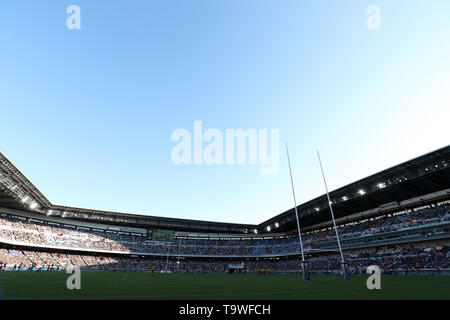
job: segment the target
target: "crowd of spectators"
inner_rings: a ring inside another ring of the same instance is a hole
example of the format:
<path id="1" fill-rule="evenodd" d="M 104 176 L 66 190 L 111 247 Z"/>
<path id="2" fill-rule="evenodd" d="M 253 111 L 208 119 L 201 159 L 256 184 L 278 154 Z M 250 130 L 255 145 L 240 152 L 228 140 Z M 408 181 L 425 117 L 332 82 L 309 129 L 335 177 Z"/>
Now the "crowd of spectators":
<path id="1" fill-rule="evenodd" d="M 280 256 L 299 252 L 299 246 L 298 235 L 289 238 L 232 240 L 194 239 L 186 239 L 176 238 L 173 242 L 153 241 L 148 239 L 143 235 L 84 229 L 73 227 L 61 226 L 3 214 L 0 218 L 0 240 L 6 240 L 21 244 L 30 244 L 66 248 L 78 248 L 112 252 L 147 253 L 163 256 L 221 256 L 225 257 Z M 356 238 L 367 235 L 393 231 L 428 224 L 445 222 L 450 221 L 450 204 L 441 204 L 443 205 L 424 208 L 410 212 L 403 212 L 360 221 L 339 227 L 339 234 L 343 239 Z M 335 230 L 330 229 L 311 232 L 302 236 L 305 250 L 320 242 L 335 241 Z"/>
<path id="2" fill-rule="evenodd" d="M 287 273 L 300 272 L 300 258 L 266 259 L 208 259 L 149 257 L 114 256 L 82 255 L 62 253 L 12 250 L 13 249 L 0 249 L 0 269 L 19 270 L 62 270 L 69 264 L 84 270 L 113 271 L 136 271 L 159 272 L 163 271 L 178 272 L 226 272 L 229 265 L 242 265 L 242 272 L 258 273 L 277 272 Z M 435 270 L 450 269 L 449 257 L 450 253 L 447 246 L 435 247 L 407 247 L 379 250 L 360 250 L 344 255 L 350 271 L 361 274 L 370 265 L 378 265 L 384 272 L 399 271 L 413 271 L 430 269 Z M 340 255 L 320 255 L 307 258 L 309 268 L 312 273 L 326 273 L 339 271 L 341 267 Z"/>
<path id="3" fill-rule="evenodd" d="M 446 203 L 439 206 L 427 207 L 416 210 L 400 212 L 395 214 L 389 214 L 353 222 L 343 226 L 338 226 L 338 230 L 340 238 L 345 239 L 354 238 L 401 230 L 408 228 L 450 221 L 450 204 Z M 311 244 L 314 244 L 326 240 L 332 240 L 336 241 L 336 234 L 334 228 L 329 228 L 326 230 L 321 230 L 313 233 Z"/>

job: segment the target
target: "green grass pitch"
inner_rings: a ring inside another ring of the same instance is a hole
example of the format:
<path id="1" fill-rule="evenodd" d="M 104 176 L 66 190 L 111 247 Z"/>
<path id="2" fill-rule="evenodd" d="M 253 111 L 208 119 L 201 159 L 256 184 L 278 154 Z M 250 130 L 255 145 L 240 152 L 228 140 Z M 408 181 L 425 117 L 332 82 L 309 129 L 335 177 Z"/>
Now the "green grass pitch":
<path id="1" fill-rule="evenodd" d="M 381 279 L 381 290 L 368 290 L 366 286 L 367 276 L 359 275 L 355 276 L 349 281 L 344 281 L 341 276 L 333 275 L 313 275 L 310 282 L 303 282 L 300 275 L 258 275 L 244 274 L 240 275 L 226 274 L 160 274 L 129 272 L 131 273 L 113 272 L 85 272 L 81 271 L 81 290 L 67 290 L 66 281 L 69 275 L 64 272 L 0 272 L 0 299 L 148 299 L 152 300 L 165 299 L 169 300 L 184 299 L 258 299 L 363 299 L 450 299 L 450 276 L 400 276 L 384 275 Z"/>

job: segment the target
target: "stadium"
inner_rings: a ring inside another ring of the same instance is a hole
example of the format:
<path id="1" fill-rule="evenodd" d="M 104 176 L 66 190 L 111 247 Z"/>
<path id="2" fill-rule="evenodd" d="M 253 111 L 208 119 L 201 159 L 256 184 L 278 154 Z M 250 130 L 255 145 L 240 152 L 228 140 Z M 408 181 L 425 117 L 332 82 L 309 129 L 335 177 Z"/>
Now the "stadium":
<path id="1" fill-rule="evenodd" d="M 416 298 L 449 299 L 450 278 L 449 247 L 450 239 L 450 145 L 387 169 L 330 192 L 330 197 L 342 249 L 351 281 L 343 280 L 338 244 L 326 194 L 297 206 L 305 258 L 312 281 L 302 281 L 301 249 L 294 208 L 254 225 L 180 219 L 94 210 L 53 204 L 0 152 L 0 293 L 4 299 L 127 299 L 288 299 L 311 298 L 328 299 Z M 366 286 L 366 270 L 371 264 L 381 268 L 383 290 L 368 290 Z M 66 290 L 67 266 L 77 266 L 81 272 L 82 290 Z"/>

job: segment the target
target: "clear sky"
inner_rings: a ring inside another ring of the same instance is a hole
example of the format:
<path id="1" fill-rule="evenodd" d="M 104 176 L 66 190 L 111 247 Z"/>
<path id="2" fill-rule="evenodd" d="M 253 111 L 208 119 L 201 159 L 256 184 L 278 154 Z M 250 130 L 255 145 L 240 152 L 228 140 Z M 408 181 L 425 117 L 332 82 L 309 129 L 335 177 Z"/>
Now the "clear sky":
<path id="1" fill-rule="evenodd" d="M 304 202 L 324 193 L 316 152 L 319 148 L 331 190 L 449 144 L 450 138 L 450 0 L 410 1 L 355 0 L 335 1 L 196 0 L 32 1 L 16 0 L 1 4 L 0 11 L 0 150 L 55 204 L 172 217 L 231 222 L 258 223 L 293 207 L 288 170 L 283 144 L 288 139 L 298 202 Z M 275 175 L 260 175 L 258 165 L 175 165 L 171 160 L 171 133 L 179 127 L 193 131 L 194 120 L 201 120 L 205 129 L 280 129 L 280 168 Z M 73 3 L 81 8 L 81 30 L 68 30 L 66 8 Z M 368 30 L 366 8 L 374 4 L 381 9 L 381 30 Z"/>

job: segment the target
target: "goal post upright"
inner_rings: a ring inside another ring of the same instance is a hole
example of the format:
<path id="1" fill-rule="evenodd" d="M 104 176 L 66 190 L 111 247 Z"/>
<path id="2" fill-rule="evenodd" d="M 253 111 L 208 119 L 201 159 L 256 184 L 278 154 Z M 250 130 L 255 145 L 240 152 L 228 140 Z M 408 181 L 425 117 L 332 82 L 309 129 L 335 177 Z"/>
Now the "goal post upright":
<path id="1" fill-rule="evenodd" d="M 287 157 L 290 175 L 291 184 L 293 197 L 295 214 L 296 216 L 297 227 L 298 231 L 300 246 L 302 259 L 301 263 L 302 271 L 302 276 L 304 281 L 309 281 L 310 277 L 308 268 L 307 263 L 305 260 L 303 244 L 301 234 L 301 230 L 299 220 L 298 211 L 296 201 L 295 193 L 292 174 L 290 159 L 289 154 L 287 140 L 286 142 L 286 147 Z"/>
<path id="2" fill-rule="evenodd" d="M 320 156 L 319 151 L 317 148 L 317 153 L 320 166 L 324 184 L 328 201 L 329 206 L 333 223 L 337 239 L 338 246 L 341 258 L 341 267 L 344 278 L 344 280 L 350 280 L 350 276 L 348 272 L 347 265 L 345 261 L 340 241 L 340 239 L 333 211 L 331 199 L 330 198 L 328 189 L 324 172 Z"/>

